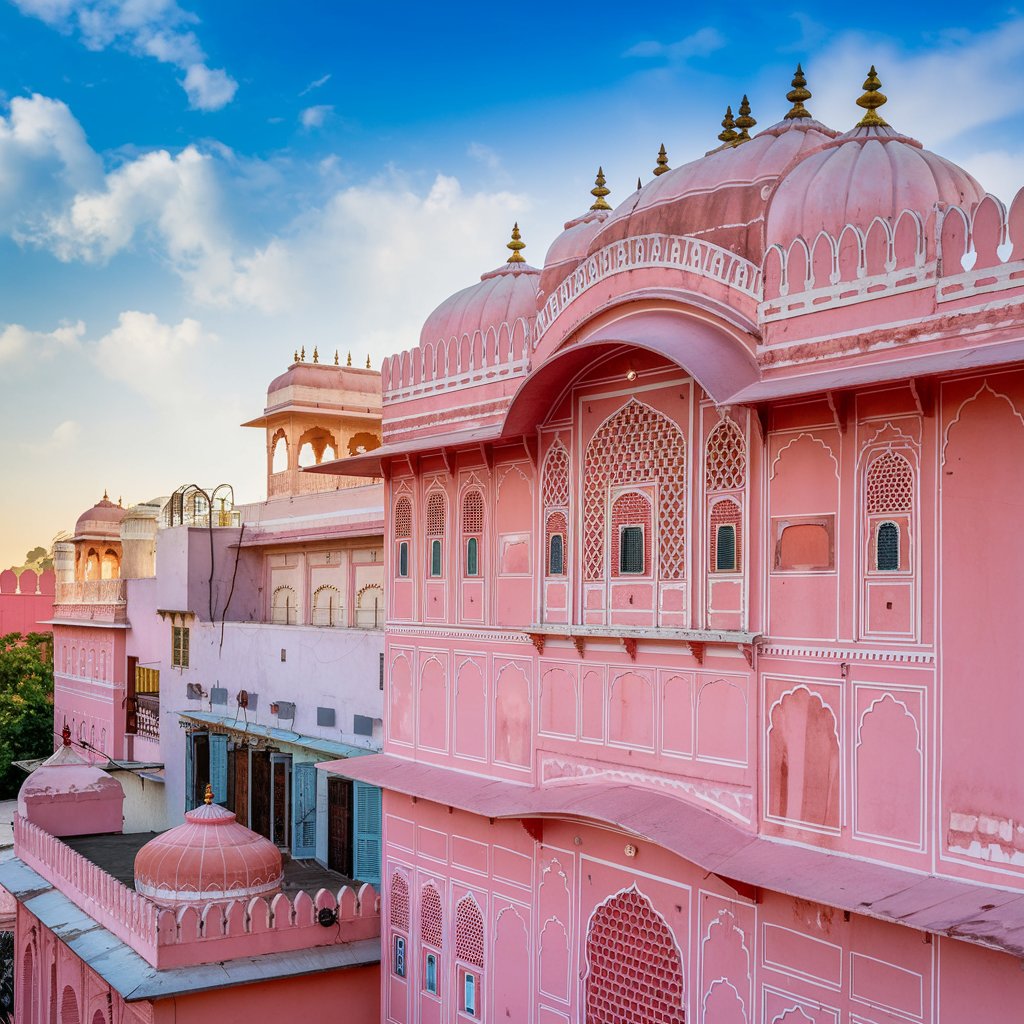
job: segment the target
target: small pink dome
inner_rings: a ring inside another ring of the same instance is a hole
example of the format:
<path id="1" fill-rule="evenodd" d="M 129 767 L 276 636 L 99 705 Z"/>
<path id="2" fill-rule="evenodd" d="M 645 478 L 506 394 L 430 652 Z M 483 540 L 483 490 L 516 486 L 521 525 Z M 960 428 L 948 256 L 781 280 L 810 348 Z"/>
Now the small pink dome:
<path id="1" fill-rule="evenodd" d="M 496 329 L 506 323 L 511 331 L 520 319 L 532 324 L 537 311 L 537 296 L 540 271 L 525 263 L 507 263 L 481 276 L 480 282 L 455 293 L 439 305 L 428 317 L 421 331 L 420 346 L 465 337 L 471 338 L 478 332 L 485 335 L 490 328 Z"/>
<path id="2" fill-rule="evenodd" d="M 966 170 L 923 148 L 921 144 L 886 125 L 857 127 L 823 146 L 818 152 L 810 154 L 781 179 L 770 202 L 767 217 L 767 241 L 786 247 L 799 235 L 811 245 L 819 232 L 824 230 L 837 239 L 847 223 L 866 231 L 876 216 L 893 222 L 906 209 L 927 217 L 937 202 L 969 206 L 983 197 L 984 189 Z"/>
<path id="3" fill-rule="evenodd" d="M 235 813 L 210 802 L 186 813 L 184 823 L 154 838 L 139 850 L 135 860 L 135 887 L 137 891 L 163 905 L 176 906 L 219 900 L 248 899 L 254 896 L 268 896 L 279 890 L 282 878 L 282 860 L 280 852 L 273 843 L 237 822 Z"/>
<path id="4" fill-rule="evenodd" d="M 788 168 L 833 139 L 837 133 L 814 119 L 793 119 L 766 128 L 741 146 L 716 149 L 703 157 L 654 178 L 642 190 L 620 205 L 595 235 L 589 249 L 592 254 L 607 244 L 632 236 L 657 233 L 697 236 L 759 263 L 764 249 L 763 218 L 770 189 Z"/>
<path id="5" fill-rule="evenodd" d="M 611 214 L 608 210 L 591 210 L 565 223 L 563 232 L 552 243 L 547 252 L 540 280 L 539 290 L 542 297 L 550 294 L 579 263 L 587 254 L 594 237 Z"/>
<path id="6" fill-rule="evenodd" d="M 103 498 L 95 505 L 80 516 L 76 522 L 75 535 L 106 536 L 115 539 L 119 538 L 119 526 L 126 513 L 125 509 L 119 505 L 111 502 L 105 493 Z"/>
<path id="7" fill-rule="evenodd" d="M 288 387 L 297 386 L 337 390 L 360 394 L 379 395 L 380 391 L 379 377 L 376 373 L 345 366 L 338 366 L 328 363 L 296 363 L 272 381 L 268 388 L 268 395 Z"/>

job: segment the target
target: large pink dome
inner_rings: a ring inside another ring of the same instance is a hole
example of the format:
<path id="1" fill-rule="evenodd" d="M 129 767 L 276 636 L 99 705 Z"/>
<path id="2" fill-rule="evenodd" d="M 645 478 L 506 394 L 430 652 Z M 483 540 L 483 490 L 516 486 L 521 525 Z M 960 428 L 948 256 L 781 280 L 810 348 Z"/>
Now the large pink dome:
<path id="1" fill-rule="evenodd" d="M 125 514 L 125 509 L 119 505 L 110 501 L 105 493 L 102 499 L 90 509 L 86 511 L 78 518 L 75 528 L 75 537 L 108 537 L 112 539 L 119 539 L 119 525 Z"/>
<path id="2" fill-rule="evenodd" d="M 485 336 L 492 327 L 495 331 L 505 323 L 512 331 L 519 320 L 531 324 L 536 312 L 540 270 L 525 263 L 509 263 L 482 275 L 480 282 L 455 293 L 439 305 L 428 317 L 421 331 L 420 345 L 435 344 L 465 337 L 472 339 L 477 332 Z"/>
<path id="3" fill-rule="evenodd" d="M 834 138 L 836 133 L 819 122 L 806 117 L 783 121 L 764 130 L 742 145 L 723 147 L 657 177 L 617 208 L 591 242 L 590 252 L 627 237 L 655 233 L 700 237 L 758 263 L 764 250 L 764 212 L 770 190 L 789 167 Z"/>
<path id="4" fill-rule="evenodd" d="M 937 202 L 969 206 L 983 197 L 984 189 L 966 170 L 923 148 L 920 143 L 883 124 L 856 127 L 806 157 L 781 179 L 771 200 L 767 217 L 767 242 L 786 246 L 799 235 L 811 244 L 818 233 L 824 230 L 837 239 L 845 226 L 850 223 L 866 231 L 875 217 L 893 221 L 906 209 L 927 217 Z"/>
<path id="5" fill-rule="evenodd" d="M 135 889 L 160 904 L 175 906 L 218 900 L 248 899 L 254 896 L 267 896 L 279 891 L 282 878 L 282 861 L 280 852 L 273 843 L 237 822 L 235 814 L 216 804 L 209 803 L 186 813 L 185 823 L 157 836 L 139 850 L 135 862 Z"/>

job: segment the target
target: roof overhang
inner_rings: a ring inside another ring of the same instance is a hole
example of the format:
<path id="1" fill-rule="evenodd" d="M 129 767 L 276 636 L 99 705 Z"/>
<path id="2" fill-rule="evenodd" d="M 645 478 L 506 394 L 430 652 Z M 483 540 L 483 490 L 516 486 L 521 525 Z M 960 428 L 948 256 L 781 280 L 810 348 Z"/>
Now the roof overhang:
<path id="1" fill-rule="evenodd" d="M 300 747 L 318 753 L 344 759 L 370 755 L 373 751 L 332 740 L 298 733 L 290 730 L 241 721 L 237 717 L 217 714 L 211 712 L 177 711 L 179 717 L 197 724 L 220 729 L 240 739 L 254 739 Z"/>
<path id="2" fill-rule="evenodd" d="M 586 819 L 611 825 L 656 844 L 721 878 L 925 931 L 948 936 L 1024 957 L 1024 892 L 936 876 L 770 839 L 746 830 L 705 809 L 664 792 L 615 781 L 566 780 L 538 787 L 471 775 L 383 754 L 346 762 L 327 762 L 319 768 L 396 792 L 488 817 L 512 819 L 539 817 Z"/>

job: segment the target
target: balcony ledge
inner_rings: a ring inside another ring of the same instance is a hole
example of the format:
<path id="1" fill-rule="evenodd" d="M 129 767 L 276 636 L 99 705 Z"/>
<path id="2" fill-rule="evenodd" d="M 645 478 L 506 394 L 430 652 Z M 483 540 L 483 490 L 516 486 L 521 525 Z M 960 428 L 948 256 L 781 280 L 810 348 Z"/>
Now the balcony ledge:
<path id="1" fill-rule="evenodd" d="M 541 655 L 547 639 L 553 637 L 571 639 L 582 658 L 587 639 L 610 639 L 620 641 L 631 659 L 635 660 L 638 640 L 684 644 L 699 664 L 703 664 L 705 649 L 709 644 L 736 648 L 744 655 L 748 664 L 752 664 L 754 647 L 761 639 L 761 634 L 745 631 L 719 630 L 700 630 L 654 627 L 576 625 L 553 624 L 531 624 L 523 630 Z"/>

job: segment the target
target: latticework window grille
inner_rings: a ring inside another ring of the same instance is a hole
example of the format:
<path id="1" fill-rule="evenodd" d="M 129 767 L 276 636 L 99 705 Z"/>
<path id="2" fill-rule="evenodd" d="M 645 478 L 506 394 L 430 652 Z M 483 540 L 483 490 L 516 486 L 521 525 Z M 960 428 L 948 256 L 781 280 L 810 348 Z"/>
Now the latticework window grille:
<path id="1" fill-rule="evenodd" d="M 402 496 L 398 498 L 394 507 L 394 529 L 396 538 L 411 538 L 412 520 L 412 510 L 410 498 Z"/>
<path id="2" fill-rule="evenodd" d="M 456 958 L 462 962 L 476 966 L 482 969 L 484 965 L 484 936 L 482 915 L 478 906 L 474 900 L 467 896 L 460 900 L 456 909 Z"/>
<path id="3" fill-rule="evenodd" d="M 420 927 L 421 941 L 438 949 L 442 948 L 443 922 L 443 914 L 439 891 L 432 885 L 428 885 L 422 889 L 420 907 Z"/>
<path id="4" fill-rule="evenodd" d="M 906 458 L 892 451 L 886 451 L 875 459 L 870 465 L 867 476 L 867 513 L 874 514 L 908 513 L 912 510 L 914 487 L 913 469 Z"/>
<path id="5" fill-rule="evenodd" d="M 740 489 L 745 485 L 746 465 L 746 455 L 744 439 L 738 426 L 731 420 L 726 419 L 719 423 L 709 435 L 706 447 L 706 488 L 708 492 Z"/>

